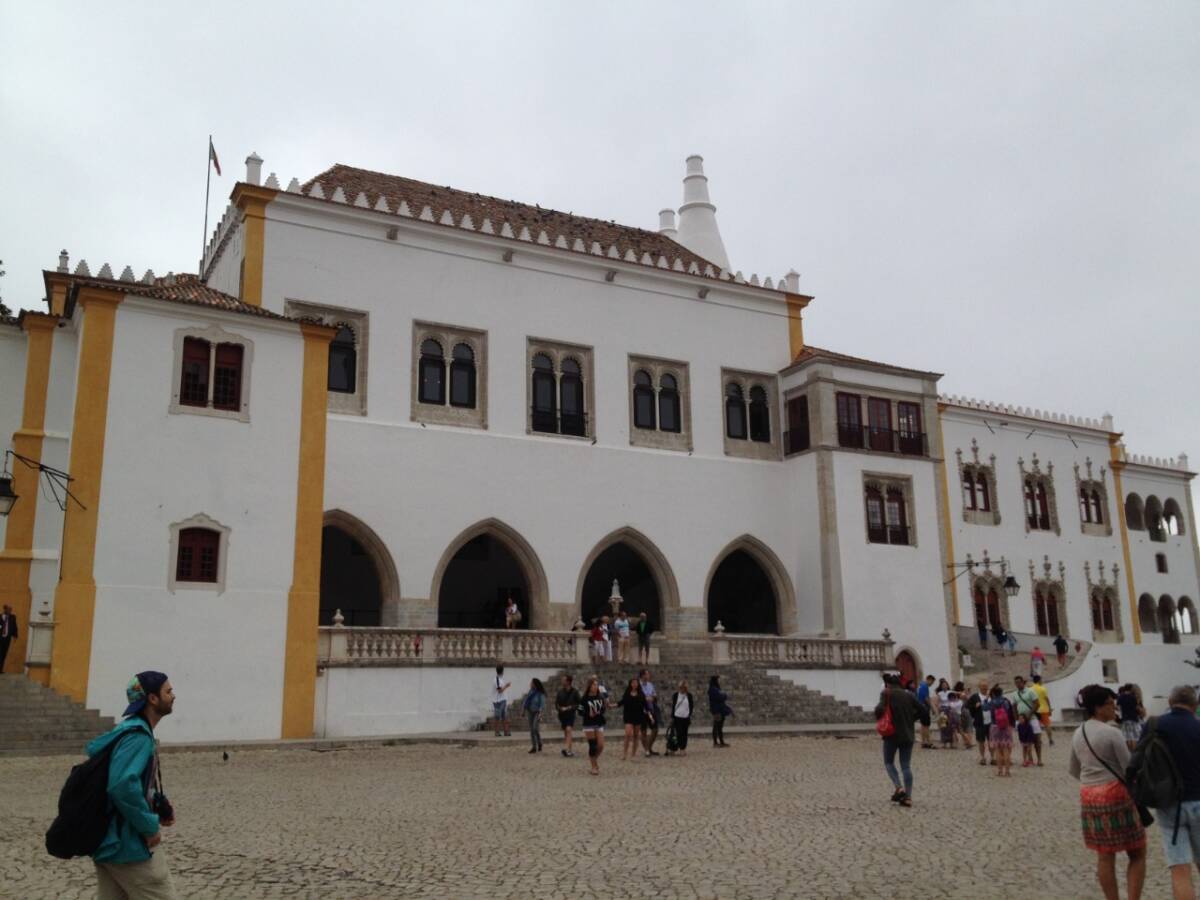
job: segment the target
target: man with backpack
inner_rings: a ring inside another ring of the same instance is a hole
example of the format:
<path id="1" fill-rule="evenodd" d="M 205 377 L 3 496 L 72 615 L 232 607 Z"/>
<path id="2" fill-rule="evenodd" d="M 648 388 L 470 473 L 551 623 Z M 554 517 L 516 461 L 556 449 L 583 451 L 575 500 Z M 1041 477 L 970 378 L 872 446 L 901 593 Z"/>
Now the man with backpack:
<path id="1" fill-rule="evenodd" d="M 98 846 L 90 852 L 96 868 L 99 900 L 172 900 L 176 897 L 165 855 L 159 846 L 162 838 L 161 827 L 174 825 L 174 812 L 162 792 L 153 728 L 173 710 L 174 692 L 166 674 L 146 670 L 133 677 L 125 690 L 128 703 L 123 720 L 113 730 L 92 740 L 86 749 L 91 761 L 107 756 L 106 823 Z M 46 838 L 50 850 L 52 835 L 59 824 L 58 819 Z M 60 800 L 60 821 L 65 810 Z"/>
<path id="2" fill-rule="evenodd" d="M 1177 686 L 1168 694 L 1169 711 L 1163 716 L 1151 718 L 1130 760 L 1127 780 L 1137 803 L 1154 808 L 1172 878 L 1174 900 L 1193 900 L 1192 866 L 1200 867 L 1200 722 L 1197 718 L 1197 692 L 1190 686 Z"/>

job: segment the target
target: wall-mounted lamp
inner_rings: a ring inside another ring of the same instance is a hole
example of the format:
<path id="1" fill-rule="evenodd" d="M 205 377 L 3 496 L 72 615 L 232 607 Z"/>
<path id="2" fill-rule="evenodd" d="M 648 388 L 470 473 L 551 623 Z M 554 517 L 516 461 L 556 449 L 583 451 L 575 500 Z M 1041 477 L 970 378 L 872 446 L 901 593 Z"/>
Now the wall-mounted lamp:
<path id="1" fill-rule="evenodd" d="M 615 280 L 617 274 L 616 270 L 608 270 L 605 274 L 605 281 L 611 283 Z"/>
<path id="2" fill-rule="evenodd" d="M 69 499 L 74 500 L 81 509 L 87 509 L 70 490 L 69 483 L 74 479 L 66 472 L 43 464 L 36 460 L 28 458 L 9 450 L 5 452 L 3 469 L 0 473 L 0 516 L 8 516 L 19 497 L 13 490 L 13 480 L 8 465 L 9 457 L 30 468 L 36 469 L 45 479 L 52 495 L 61 510 L 65 511 Z"/>
<path id="3" fill-rule="evenodd" d="M 710 289 L 707 287 L 703 287 L 698 290 L 698 295 L 699 299 L 704 299 L 708 296 Z"/>
<path id="4" fill-rule="evenodd" d="M 505 250 L 502 255 L 503 262 L 512 262 L 514 254 L 514 250 Z"/>

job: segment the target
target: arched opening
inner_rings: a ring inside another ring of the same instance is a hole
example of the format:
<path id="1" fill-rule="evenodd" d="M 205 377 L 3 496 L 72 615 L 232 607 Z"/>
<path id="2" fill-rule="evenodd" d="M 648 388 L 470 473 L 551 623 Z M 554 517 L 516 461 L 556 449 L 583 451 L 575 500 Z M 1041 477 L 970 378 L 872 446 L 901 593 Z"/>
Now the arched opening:
<path id="1" fill-rule="evenodd" d="M 738 633 L 779 634 L 776 596 L 770 579 L 758 561 L 743 550 L 735 550 L 723 559 L 712 576 L 707 594 L 708 616 L 708 629 L 712 631 L 719 620 L 727 632 Z"/>
<path id="2" fill-rule="evenodd" d="M 1156 605 L 1152 596 L 1148 594 L 1142 594 L 1138 601 L 1138 612 L 1139 626 L 1143 633 L 1155 633 L 1159 632 Z"/>
<path id="3" fill-rule="evenodd" d="M 1176 609 L 1174 601 L 1169 595 L 1162 595 L 1159 600 L 1158 607 L 1158 618 L 1159 630 L 1163 633 L 1163 643 L 1179 643 L 1180 636 L 1176 618 Z"/>
<path id="4" fill-rule="evenodd" d="M 400 588 L 398 576 L 393 560 L 385 545 L 375 532 L 359 519 L 341 510 L 329 510 L 323 516 L 319 619 L 320 625 L 329 625 L 336 610 L 341 609 L 345 625 L 388 626 L 399 624 Z"/>
<path id="5" fill-rule="evenodd" d="M 1163 522 L 1162 504 L 1155 495 L 1151 495 L 1146 499 L 1144 513 L 1146 529 L 1151 540 L 1164 543 L 1166 539 L 1166 532 Z"/>
<path id="6" fill-rule="evenodd" d="M 1168 535 L 1174 536 L 1183 535 L 1185 532 L 1183 515 L 1176 501 L 1172 498 L 1168 498 L 1164 504 L 1163 511 L 1164 526 Z"/>
<path id="7" fill-rule="evenodd" d="M 436 567 L 430 596 L 438 599 L 438 627 L 503 628 L 505 623 L 503 612 L 510 594 L 522 612 L 521 628 L 544 629 L 548 627 L 549 609 L 547 581 L 543 567 L 532 548 L 517 531 L 496 519 L 488 519 L 468 528 L 452 541 Z"/>
<path id="8" fill-rule="evenodd" d="M 1037 585 L 1034 594 L 1035 616 L 1037 634 L 1045 636 L 1054 636 L 1061 633 L 1059 617 L 1059 604 L 1056 589 Z"/>
<path id="9" fill-rule="evenodd" d="M 1197 633 L 1198 627 L 1196 610 L 1190 598 L 1186 597 L 1181 597 L 1178 604 L 1179 629 L 1182 634 L 1193 635 Z"/>
<path id="10" fill-rule="evenodd" d="M 617 578 L 623 599 L 621 607 L 633 617 L 645 611 L 651 626 L 657 632 L 676 625 L 668 616 L 679 609 L 679 596 L 675 578 L 661 551 L 643 535 L 634 529 L 626 527 L 613 532 L 597 544 L 584 562 L 577 587 L 577 606 L 584 621 L 589 623 L 600 615 L 612 615 L 612 608 L 608 601 L 612 593 L 612 580 Z"/>
<path id="11" fill-rule="evenodd" d="M 750 535 L 743 535 L 728 544 L 717 556 L 706 578 L 707 629 L 711 632 L 719 620 L 726 631 L 735 633 L 788 634 L 796 631 L 796 603 L 794 591 L 786 569 L 778 557 L 765 543 Z"/>
<path id="12" fill-rule="evenodd" d="M 1008 600 L 1001 584 L 994 578 L 982 577 L 976 580 L 973 593 L 976 627 L 985 626 L 990 630 L 998 626 L 1006 628 L 1005 622 L 1008 618 Z"/>
<path id="13" fill-rule="evenodd" d="M 895 664 L 903 684 L 919 681 L 921 673 L 919 664 L 914 654 L 906 649 L 898 652 L 895 658 Z"/>
<path id="14" fill-rule="evenodd" d="M 1129 530 L 1145 530 L 1144 517 L 1144 509 L 1143 502 L 1139 495 L 1135 493 L 1130 493 L 1125 500 L 1125 509 L 1126 525 Z"/>
<path id="15" fill-rule="evenodd" d="M 376 566 L 362 543 L 336 525 L 325 525 L 322 530 L 319 625 L 331 625 L 335 612 L 340 609 L 346 626 L 377 626 L 381 624 L 382 594 Z"/>

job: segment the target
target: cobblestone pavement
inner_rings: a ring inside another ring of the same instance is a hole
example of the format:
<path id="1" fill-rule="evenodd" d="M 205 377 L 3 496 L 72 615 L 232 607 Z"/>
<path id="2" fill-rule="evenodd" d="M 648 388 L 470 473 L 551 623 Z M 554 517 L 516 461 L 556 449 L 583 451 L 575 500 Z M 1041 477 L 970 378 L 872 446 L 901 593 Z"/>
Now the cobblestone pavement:
<path id="1" fill-rule="evenodd" d="M 655 758 L 622 764 L 616 739 L 604 754 L 600 779 L 588 776 L 586 755 L 564 760 L 552 744 L 538 757 L 514 746 L 410 746 L 326 752 L 295 750 L 235 752 L 223 763 L 218 752 L 164 755 L 164 778 L 180 819 L 163 842 L 182 898 L 582 897 L 737 898 L 1077 898 L 1098 896 L 1092 855 L 1081 845 L 1076 784 L 1066 773 L 1067 741 L 1059 740 L 1044 769 L 1016 769 L 1010 780 L 977 765 L 974 751 L 916 751 L 914 809 L 891 805 L 877 738 L 742 738 L 726 750 L 713 750 L 697 739 L 688 758 Z M 1 896 L 27 900 L 94 897 L 91 861 L 61 862 L 46 856 L 42 843 L 70 757 L 0 758 Z M 1151 832 L 1147 899 L 1171 896 L 1157 830 Z"/>

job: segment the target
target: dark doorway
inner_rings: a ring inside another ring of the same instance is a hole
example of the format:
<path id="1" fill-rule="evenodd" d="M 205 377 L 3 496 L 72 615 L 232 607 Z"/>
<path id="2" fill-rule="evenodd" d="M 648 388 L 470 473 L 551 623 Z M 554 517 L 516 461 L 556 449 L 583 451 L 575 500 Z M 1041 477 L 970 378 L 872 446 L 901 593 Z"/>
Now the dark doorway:
<path id="1" fill-rule="evenodd" d="M 487 533 L 467 541 L 457 552 L 446 567 L 441 582 L 438 599 L 438 628 L 503 628 L 505 623 L 504 611 L 509 595 L 515 600 L 522 613 L 520 628 L 529 628 L 529 583 L 520 563 L 504 544 Z"/>
<path id="2" fill-rule="evenodd" d="M 771 581 L 759 562 L 743 550 L 735 550 L 725 557 L 712 576 L 707 599 L 708 609 L 708 628 L 711 632 L 719 620 L 726 631 L 732 633 L 778 634 L 777 600 Z"/>
<path id="3" fill-rule="evenodd" d="M 628 544 L 620 542 L 602 551 L 589 568 L 584 581 L 582 597 L 582 618 L 588 623 L 602 615 L 612 615 L 612 609 L 608 601 L 611 595 L 613 578 L 618 579 L 623 600 L 621 607 L 634 619 L 645 611 L 652 631 L 661 631 L 661 603 L 657 585 L 652 572 L 640 554 Z"/>
<path id="4" fill-rule="evenodd" d="M 340 609 L 346 626 L 378 626 L 380 622 L 381 603 L 382 597 L 379 578 L 374 562 L 361 543 L 336 526 L 326 524 L 322 531 L 319 625 L 331 625 L 336 610 Z"/>

